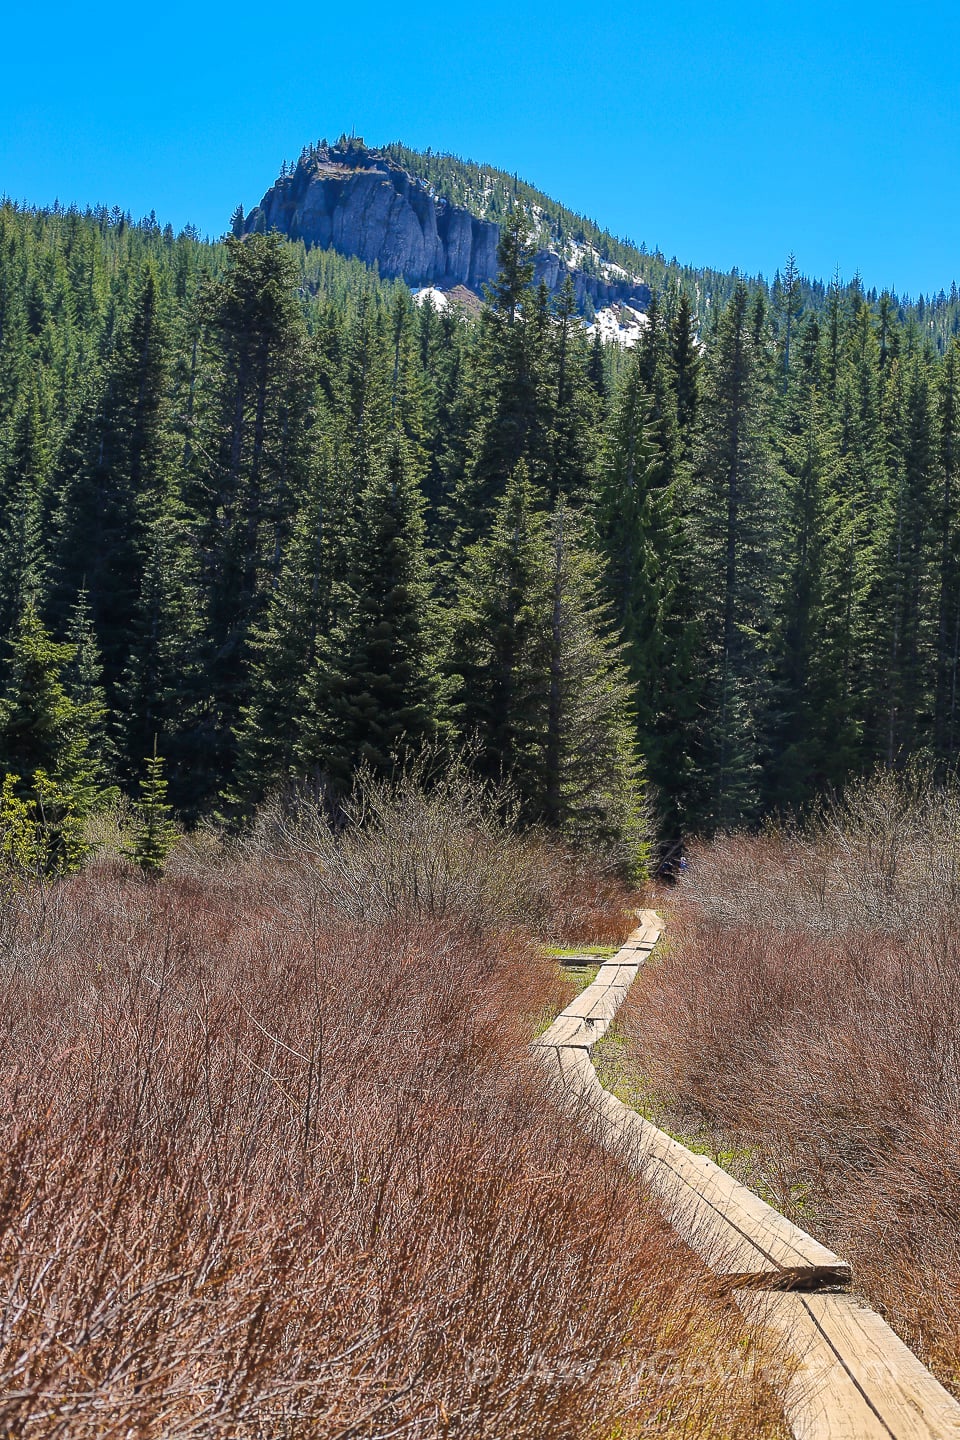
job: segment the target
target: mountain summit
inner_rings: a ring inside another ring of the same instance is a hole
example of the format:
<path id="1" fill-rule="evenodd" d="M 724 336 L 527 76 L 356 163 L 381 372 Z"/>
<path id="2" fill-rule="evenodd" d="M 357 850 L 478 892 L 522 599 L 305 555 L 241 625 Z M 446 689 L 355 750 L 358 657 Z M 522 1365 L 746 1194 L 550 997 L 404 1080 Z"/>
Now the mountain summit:
<path id="1" fill-rule="evenodd" d="M 535 278 L 555 292 L 570 275 L 581 310 L 625 301 L 641 311 L 648 305 L 651 291 L 643 279 L 612 257 L 620 243 L 513 177 L 445 156 L 416 152 L 397 145 L 375 150 L 354 137 L 343 137 L 335 144 L 322 143 L 304 150 L 294 168 L 286 168 L 258 205 L 238 226 L 244 233 L 277 230 L 310 246 L 326 247 L 376 266 L 385 278 L 401 277 L 412 286 L 430 286 L 445 290 L 461 285 L 477 292 L 497 274 L 498 219 L 515 203 L 528 213 L 537 246 Z"/>

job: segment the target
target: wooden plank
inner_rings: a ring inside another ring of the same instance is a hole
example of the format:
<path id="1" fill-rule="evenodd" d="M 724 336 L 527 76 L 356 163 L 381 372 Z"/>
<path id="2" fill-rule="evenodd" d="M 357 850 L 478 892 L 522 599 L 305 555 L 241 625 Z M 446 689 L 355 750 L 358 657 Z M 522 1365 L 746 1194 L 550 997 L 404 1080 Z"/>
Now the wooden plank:
<path id="1" fill-rule="evenodd" d="M 690 1246 L 702 1255 L 728 1286 L 752 1284 L 787 1286 L 806 1285 L 819 1281 L 844 1282 L 850 1275 L 845 1262 L 789 1222 L 707 1158 L 695 1156 L 613 1096 L 601 1084 L 586 1047 L 561 1046 L 550 1050 L 545 1062 L 561 1089 L 562 1101 L 581 1124 L 589 1125 L 600 1142 L 640 1175 L 672 1225 Z"/>
<path id="2" fill-rule="evenodd" d="M 595 1014 L 603 1013 L 601 1007 L 614 1003 L 618 1009 L 626 993 L 626 987 L 620 986 L 611 987 L 608 983 L 596 983 L 585 988 L 575 1000 L 562 1011 L 564 1016 L 575 1016 L 583 1018 Z M 610 994 L 611 989 L 615 992 L 612 1001 Z"/>
<path id="3" fill-rule="evenodd" d="M 589 1055 L 589 1051 L 583 1048 L 561 1047 L 558 1051 L 559 1070 L 564 1083 L 574 1092 L 595 1098 L 603 1089 Z"/>
<path id="4" fill-rule="evenodd" d="M 605 1033 L 627 993 L 626 986 L 602 983 L 599 976 L 563 1012 L 535 1044 L 556 1053 L 547 1063 L 566 1089 L 568 1101 L 579 1110 L 590 1109 L 598 1138 L 636 1168 L 660 1201 L 675 1228 L 732 1284 L 754 1279 L 759 1283 L 810 1284 L 827 1278 L 841 1283 L 849 1279 L 849 1265 L 779 1214 L 706 1157 L 695 1155 L 603 1089 L 590 1059 L 589 1048 Z M 647 921 L 645 928 L 659 930 L 659 926 Z"/>
<path id="5" fill-rule="evenodd" d="M 599 1139 L 641 1175 L 646 1185 L 657 1197 L 668 1219 L 685 1241 L 702 1256 L 727 1283 L 775 1283 L 782 1286 L 808 1285 L 826 1280 L 839 1284 L 849 1280 L 850 1268 L 846 1262 L 797 1227 L 706 1157 L 694 1154 L 611 1095 L 596 1104 Z"/>
<path id="6" fill-rule="evenodd" d="M 616 984 L 629 988 L 638 975 L 640 967 L 638 963 L 619 963 L 609 962 L 600 969 L 594 983 L 603 985 Z"/>
<path id="7" fill-rule="evenodd" d="M 885 1322 L 851 1295 L 737 1292 L 736 1301 L 747 1318 L 774 1333 L 799 1364 L 788 1390 L 784 1409 L 797 1440 L 902 1440 L 960 1440 L 960 1407 Z"/>
<path id="8" fill-rule="evenodd" d="M 660 932 L 653 927 L 648 928 L 637 932 L 627 940 L 621 950 L 611 959 L 615 960 L 623 958 L 628 958 L 635 955 L 639 952 L 649 953 L 659 941 Z"/>
<path id="9" fill-rule="evenodd" d="M 620 986 L 599 986 L 589 998 L 589 1003 L 585 1018 L 605 1021 L 605 1029 L 611 1024 L 623 1002 L 627 992 L 626 987 Z"/>
<path id="10" fill-rule="evenodd" d="M 605 1033 L 621 1005 L 626 992 L 625 987 L 601 986 L 588 988 L 559 1015 L 549 1028 L 533 1042 L 535 1046 L 554 1046 L 559 1045 L 592 1046 Z"/>
<path id="11" fill-rule="evenodd" d="M 597 977 L 538 1040 L 535 1047 L 558 1086 L 564 1104 L 591 1126 L 599 1141 L 639 1172 L 676 1230 L 733 1290 L 744 1315 L 777 1335 L 798 1363 L 786 1397 L 786 1416 L 799 1440 L 960 1440 L 960 1407 L 878 1315 L 846 1293 L 819 1288 L 849 1283 L 850 1266 L 705 1157 L 693 1153 L 603 1089 L 593 1065 L 589 1048 L 608 1027 L 646 955 L 660 936 L 659 922 L 653 912 L 642 912 L 640 926 L 617 956 L 600 967 Z"/>
<path id="12" fill-rule="evenodd" d="M 582 1017 L 562 1012 L 548 1029 L 533 1042 L 535 1047 L 553 1047 L 565 1045 L 581 1046 L 594 1043 L 593 1031 L 595 1027 Z"/>
<path id="13" fill-rule="evenodd" d="M 561 1012 L 553 1023 L 534 1043 L 538 1046 L 553 1046 L 566 1044 L 590 1046 L 605 1034 L 638 971 L 639 963 L 648 952 L 637 952 L 624 950 L 603 966 L 594 981 L 588 986 Z"/>

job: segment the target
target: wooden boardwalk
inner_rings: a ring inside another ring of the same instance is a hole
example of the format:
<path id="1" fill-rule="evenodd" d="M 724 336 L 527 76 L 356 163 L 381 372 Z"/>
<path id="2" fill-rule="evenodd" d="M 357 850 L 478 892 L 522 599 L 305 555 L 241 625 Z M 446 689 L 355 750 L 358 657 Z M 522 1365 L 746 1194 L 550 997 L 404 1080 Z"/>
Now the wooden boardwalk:
<path id="1" fill-rule="evenodd" d="M 748 1318 L 781 1338 L 799 1364 L 786 1396 L 786 1415 L 798 1440 L 934 1440 L 933 1436 L 960 1439 L 960 1407 L 880 1317 L 847 1292 L 852 1277 L 849 1264 L 801 1230 L 704 1156 L 695 1155 L 603 1088 L 592 1062 L 590 1049 L 608 1029 L 639 970 L 658 941 L 662 929 L 655 912 L 647 911 L 621 951 L 600 967 L 597 977 L 533 1044 L 559 1086 L 563 1103 L 610 1149 L 642 1177 L 680 1236 L 704 1258 Z"/>

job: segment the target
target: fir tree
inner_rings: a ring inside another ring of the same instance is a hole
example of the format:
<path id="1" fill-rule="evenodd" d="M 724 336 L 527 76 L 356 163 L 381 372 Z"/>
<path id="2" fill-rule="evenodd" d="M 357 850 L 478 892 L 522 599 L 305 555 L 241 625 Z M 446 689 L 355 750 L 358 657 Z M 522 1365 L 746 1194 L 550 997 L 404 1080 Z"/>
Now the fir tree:
<path id="1" fill-rule="evenodd" d="M 87 592 L 82 590 L 72 611 L 67 630 L 67 642 L 73 651 L 63 668 L 64 689 L 76 712 L 75 725 L 82 735 L 90 761 L 87 793 L 78 799 L 79 807 L 85 811 L 114 800 L 118 792 L 109 785 L 117 756 L 109 728 L 109 711 L 103 681 L 103 668 Z"/>
<path id="2" fill-rule="evenodd" d="M 251 633 L 251 702 L 242 712 L 238 729 L 236 777 L 226 797 L 231 808 L 245 814 L 272 789 L 294 774 L 304 715 L 321 646 L 329 634 L 334 616 L 336 598 L 345 578 L 341 573 L 342 501 L 335 459 L 328 453 L 320 465 L 296 521 L 277 586 L 272 593 L 263 623 Z"/>
<path id="3" fill-rule="evenodd" d="M 167 799 L 168 787 L 163 768 L 163 758 L 158 755 L 154 746 L 153 754 L 145 759 L 146 775 L 140 780 L 140 794 L 135 808 L 136 820 L 132 847 L 125 852 L 148 878 L 155 880 L 160 878 L 165 870 L 168 856 L 176 841 L 178 832 L 172 817 L 172 808 Z"/>
<path id="4" fill-rule="evenodd" d="M 703 798 L 706 823 L 725 826 L 756 814 L 759 806 L 768 636 L 772 619 L 770 580 L 775 569 L 771 485 L 763 401 L 762 365 L 755 338 L 763 322 L 741 283 L 721 318 L 706 369 L 700 404 L 700 419 L 690 526 L 696 559 L 697 599 L 703 613 L 710 714 L 706 771 L 709 786 Z"/>
<path id="5" fill-rule="evenodd" d="M 543 772 L 542 819 L 580 844 L 602 847 L 616 853 L 624 870 L 637 876 L 646 863 L 646 822 L 642 766 L 637 750 L 635 724 L 627 675 L 609 610 L 603 599 L 600 565 L 587 543 L 583 519 L 561 501 L 551 516 L 547 535 L 543 651 L 546 685 L 546 708 L 542 738 Z"/>
<path id="6" fill-rule="evenodd" d="M 676 417 L 682 450 L 686 458 L 690 456 L 694 423 L 697 413 L 701 360 L 696 331 L 696 322 L 687 292 L 681 291 L 671 330 L 670 359 L 673 371 L 676 401 Z"/>
<path id="7" fill-rule="evenodd" d="M 546 376 L 549 394 L 544 406 L 548 429 L 546 440 L 546 490 L 552 504 L 561 496 L 573 503 L 584 502 L 595 476 L 599 412 L 596 393 L 590 383 L 588 373 L 588 351 L 576 307 L 576 299 L 572 281 L 568 275 L 560 289 L 552 324 L 548 326 L 544 342 L 547 357 Z"/>
<path id="8" fill-rule="evenodd" d="M 26 391 L 15 409 L 10 424 L 10 437 L 6 453 L 0 456 L 0 612 L 0 635 L 8 635 L 28 600 L 37 601 L 41 591 L 44 571 L 41 519 L 49 466 L 49 448 L 37 385 L 33 383 Z"/>
<path id="9" fill-rule="evenodd" d="M 466 552 L 460 578 L 457 615 L 453 632 L 450 660 L 456 676 L 455 700 L 459 726 L 468 744 L 478 743 L 478 765 L 485 774 L 511 780 L 530 819 L 542 810 L 542 720 L 546 690 L 542 659 L 546 538 L 545 519 L 523 461 L 519 464 L 498 506 L 489 533 Z"/>
<path id="10" fill-rule="evenodd" d="M 170 762 L 170 781 L 178 806 L 192 818 L 208 796 L 203 782 L 215 764 L 216 744 L 202 662 L 201 611 L 190 529 L 181 508 L 172 501 L 148 528 L 139 596 L 131 616 L 128 659 L 121 686 L 122 771 L 127 784 L 131 784 L 140 766 L 135 757 L 147 754 L 156 733 L 163 733 Z"/>
<path id="11" fill-rule="evenodd" d="M 261 618 L 270 588 L 277 578 L 296 503 L 302 493 L 307 473 L 312 398 L 310 354 L 302 312 L 294 291 L 295 277 L 290 255 L 277 235 L 252 236 L 243 241 L 228 236 L 229 269 L 203 299 L 206 347 L 201 374 L 201 401 L 204 412 L 189 491 L 201 553 L 207 679 L 211 690 L 213 739 L 208 776 L 196 776 L 198 786 L 213 785 L 233 763 L 233 736 L 242 707 L 248 702 L 247 641 L 252 628 Z"/>
<path id="12" fill-rule="evenodd" d="M 301 767 L 322 772 L 338 792 L 345 792 L 358 765 L 365 764 L 378 773 L 390 770 L 398 753 L 436 740 L 446 731 L 445 696 L 439 668 L 438 629 L 427 572 L 422 499 L 411 477 L 407 447 L 400 437 L 394 437 L 386 462 L 378 466 L 361 498 L 359 527 L 340 618 L 322 649 L 306 687 L 309 707 L 295 752 Z"/>
<path id="13" fill-rule="evenodd" d="M 956 579 L 960 568 L 960 517 L 957 513 L 956 481 L 960 442 L 960 342 L 955 338 L 946 353 L 940 375 L 937 443 L 938 483 L 935 507 L 937 586 L 936 611 L 937 615 L 934 717 L 934 751 L 940 762 L 954 756 L 958 737 L 958 668 L 960 664 L 960 598 Z"/>
<path id="14" fill-rule="evenodd" d="M 146 267 L 129 314 L 122 319 L 100 384 L 96 385 L 66 441 L 58 463 L 54 482 L 58 495 L 53 523 L 53 615 L 64 626 L 81 589 L 85 588 L 102 655 L 108 695 L 113 698 L 127 658 L 127 625 L 139 592 L 146 524 L 160 502 L 169 455 L 165 410 L 165 333 L 158 312 L 158 286 L 153 268 Z"/>
<path id="15" fill-rule="evenodd" d="M 501 231 L 498 253 L 500 268 L 496 280 L 488 288 L 488 302 L 481 315 L 475 362 L 475 383 L 477 390 L 477 416 L 470 446 L 472 452 L 458 496 L 459 517 L 458 538 L 460 547 L 478 539 L 511 474 L 523 460 L 535 484 L 544 479 L 545 398 L 544 356 L 536 341 L 546 333 L 544 306 L 533 287 L 533 256 L 529 226 L 521 210 L 512 212 Z"/>
<path id="16" fill-rule="evenodd" d="M 17 777 L 11 784 L 41 825 L 45 871 L 59 873 L 77 868 L 85 854 L 82 818 L 102 799 L 98 758 L 94 753 L 88 728 L 89 715 L 70 699 L 63 682 L 63 669 L 75 659 L 75 646 L 55 643 L 44 629 L 32 605 L 27 605 L 13 638 L 4 694 L 0 700 L 0 773 Z"/>

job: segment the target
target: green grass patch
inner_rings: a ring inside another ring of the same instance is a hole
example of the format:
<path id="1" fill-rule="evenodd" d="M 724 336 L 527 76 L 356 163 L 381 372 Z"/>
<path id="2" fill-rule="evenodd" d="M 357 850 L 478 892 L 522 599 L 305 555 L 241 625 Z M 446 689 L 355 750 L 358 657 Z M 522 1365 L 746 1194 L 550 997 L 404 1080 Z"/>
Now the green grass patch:
<path id="1" fill-rule="evenodd" d="M 610 958 L 618 953 L 618 947 L 607 945 L 583 945 L 574 947 L 547 947 L 545 953 L 551 958 L 562 960 L 584 956 L 595 957 L 600 960 Z"/>
<path id="2" fill-rule="evenodd" d="M 599 966 L 589 965 L 573 965 L 563 967 L 563 979 L 571 982 L 574 988 L 570 1000 L 574 998 L 590 985 L 597 977 Z"/>
<path id="3" fill-rule="evenodd" d="M 615 1019 L 607 1032 L 593 1047 L 592 1058 L 602 1084 L 621 1101 L 693 1153 L 705 1156 L 769 1200 L 770 1196 L 762 1192 L 767 1188 L 756 1168 L 757 1158 L 755 1147 L 734 1145 L 727 1138 L 677 1125 L 677 1118 L 654 1092 L 648 1088 L 630 1060 L 626 1039 Z"/>

